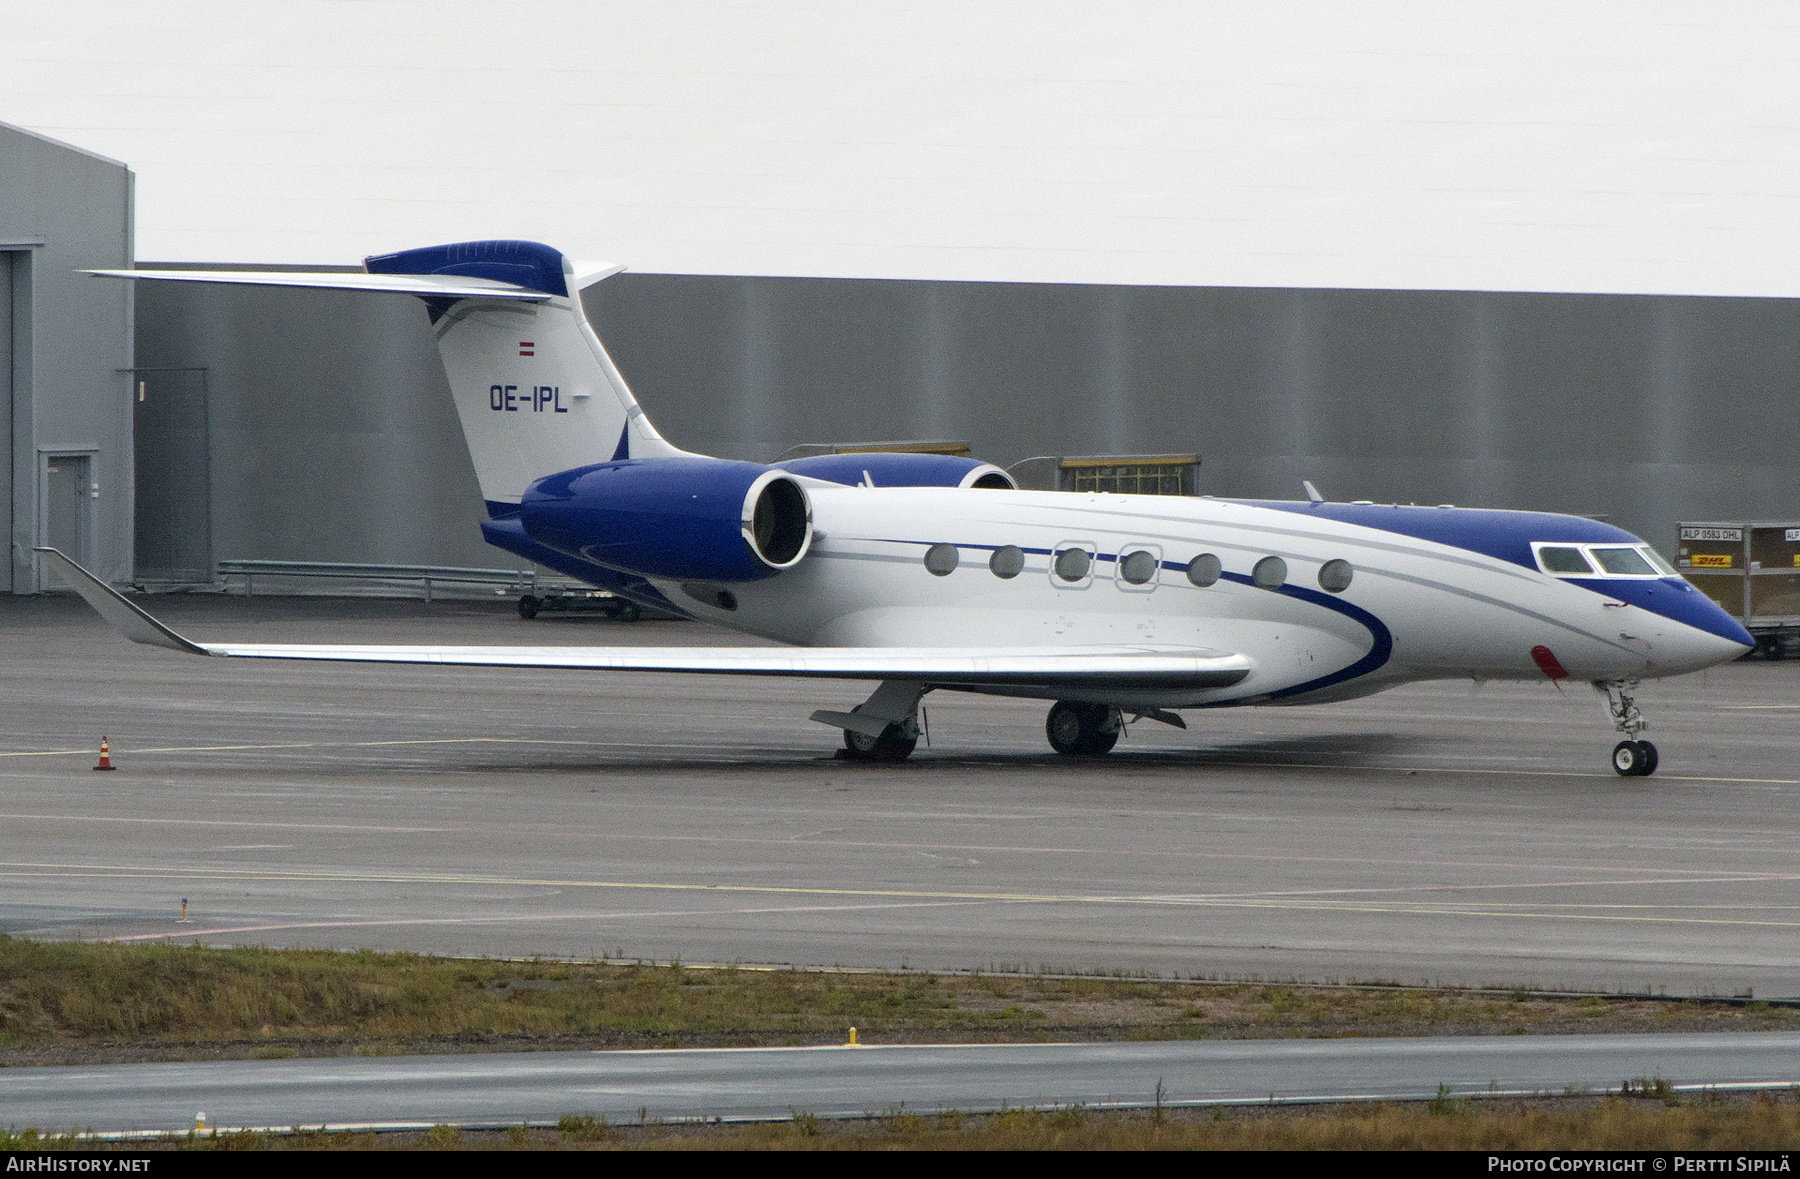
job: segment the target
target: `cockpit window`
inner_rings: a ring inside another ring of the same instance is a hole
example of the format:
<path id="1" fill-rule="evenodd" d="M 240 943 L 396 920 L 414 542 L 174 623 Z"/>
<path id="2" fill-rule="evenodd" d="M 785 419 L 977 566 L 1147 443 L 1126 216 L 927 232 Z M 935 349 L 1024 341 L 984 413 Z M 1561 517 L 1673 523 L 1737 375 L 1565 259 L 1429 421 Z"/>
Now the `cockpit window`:
<path id="1" fill-rule="evenodd" d="M 1638 576 L 1653 576 L 1657 572 L 1645 558 L 1634 548 L 1618 547 L 1596 547 L 1589 550 L 1606 573 L 1615 575 Z"/>
<path id="2" fill-rule="evenodd" d="M 1531 545 L 1544 572 L 1560 577 L 1614 578 L 1660 578 L 1681 576 L 1650 545 L 1567 545 L 1538 542 Z"/>
<path id="3" fill-rule="evenodd" d="M 1539 557 L 1545 571 L 1554 574 L 1591 574 L 1593 569 L 1579 549 L 1546 546 L 1539 549 Z"/>

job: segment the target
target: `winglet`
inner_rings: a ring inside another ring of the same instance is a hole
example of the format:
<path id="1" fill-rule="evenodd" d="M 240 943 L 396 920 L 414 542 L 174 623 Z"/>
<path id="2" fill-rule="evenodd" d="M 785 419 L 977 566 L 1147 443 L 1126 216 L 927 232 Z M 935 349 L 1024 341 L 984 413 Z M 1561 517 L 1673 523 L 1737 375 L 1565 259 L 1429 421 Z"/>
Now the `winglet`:
<path id="1" fill-rule="evenodd" d="M 93 574 L 55 548 L 39 547 L 33 550 L 42 555 L 73 589 L 110 624 L 133 642 L 199 655 L 212 655 L 210 651 L 191 642 L 167 627 L 113 589 Z"/>

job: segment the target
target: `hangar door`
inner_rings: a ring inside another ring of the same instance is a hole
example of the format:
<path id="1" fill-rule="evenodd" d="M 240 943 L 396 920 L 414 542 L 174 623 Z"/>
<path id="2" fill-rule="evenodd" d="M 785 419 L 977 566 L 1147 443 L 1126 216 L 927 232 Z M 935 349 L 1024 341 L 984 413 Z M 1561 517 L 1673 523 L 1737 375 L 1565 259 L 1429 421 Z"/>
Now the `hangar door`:
<path id="1" fill-rule="evenodd" d="M 206 371 L 202 368 L 139 369 L 134 373 L 135 579 L 140 582 L 211 582 L 213 578 L 210 511 L 210 460 Z"/>

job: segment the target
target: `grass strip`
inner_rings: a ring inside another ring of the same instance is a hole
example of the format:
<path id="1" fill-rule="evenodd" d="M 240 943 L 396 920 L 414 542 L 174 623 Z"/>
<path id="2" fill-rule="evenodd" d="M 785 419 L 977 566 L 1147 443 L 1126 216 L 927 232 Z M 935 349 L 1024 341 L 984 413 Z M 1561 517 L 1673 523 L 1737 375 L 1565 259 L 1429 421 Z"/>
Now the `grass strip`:
<path id="1" fill-rule="evenodd" d="M 1120 1112 L 1022 1109 L 987 1115 L 905 1113 L 854 1122 L 826 1122 L 801 1113 L 788 1122 L 739 1125 L 610 1125 L 598 1118 L 570 1115 L 555 1130 L 515 1127 L 508 1131 L 472 1132 L 441 1125 L 423 1132 L 181 1135 L 147 1142 L 104 1144 L 70 1135 L 42 1135 L 35 1131 L 0 1131 L 0 1150 L 497 1150 L 516 1149 L 559 1150 L 1305 1150 L 1658 1151 L 1683 1150 L 1778 1151 L 1800 1147 L 1800 1107 L 1793 1096 L 1764 1093 L 1753 1096 L 1708 1096 L 1697 1099 L 1553 1098 L 1537 1102 L 1443 1100 L 1426 1103 Z"/>
<path id="2" fill-rule="evenodd" d="M 1345 989 L 1005 974 L 845 973 L 445 958 L 399 953 L 42 942 L 0 937 L 0 1063 L 105 1062 L 109 1060 L 394 1053 L 532 1047 L 754 1046 L 841 1042 L 852 1025 L 864 1042 L 1099 1040 L 1618 1031 L 1739 1030 L 1800 1027 L 1800 1010 L 1755 1003 L 1539 997 L 1406 988 Z"/>

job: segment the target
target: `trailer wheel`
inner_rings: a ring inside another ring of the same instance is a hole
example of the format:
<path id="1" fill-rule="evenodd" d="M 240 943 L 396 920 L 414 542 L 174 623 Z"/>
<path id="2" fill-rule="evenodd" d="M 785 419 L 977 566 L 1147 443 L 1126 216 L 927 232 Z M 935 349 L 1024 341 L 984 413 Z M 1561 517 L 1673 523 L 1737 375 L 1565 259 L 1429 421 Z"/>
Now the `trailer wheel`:
<path id="1" fill-rule="evenodd" d="M 530 620 L 536 617 L 540 608 L 540 600 L 532 594 L 526 594 L 519 599 L 518 610 L 520 617 L 525 620 Z"/>

